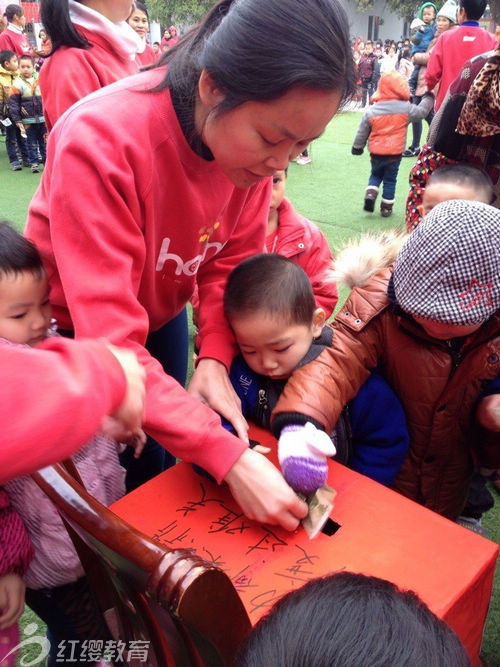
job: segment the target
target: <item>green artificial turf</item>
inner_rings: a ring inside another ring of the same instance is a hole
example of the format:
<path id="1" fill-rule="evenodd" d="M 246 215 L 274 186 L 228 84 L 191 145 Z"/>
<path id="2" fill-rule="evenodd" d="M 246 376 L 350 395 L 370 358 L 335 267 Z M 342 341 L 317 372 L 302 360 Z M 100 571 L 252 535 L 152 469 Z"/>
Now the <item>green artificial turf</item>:
<path id="1" fill-rule="evenodd" d="M 322 137 L 313 143 L 310 152 L 312 164 L 302 166 L 292 163 L 288 172 L 287 195 L 297 210 L 320 225 L 328 239 L 334 252 L 351 238 L 357 237 L 366 231 L 375 231 L 395 228 L 404 228 L 404 209 L 408 186 L 408 174 L 414 159 L 403 159 L 400 168 L 393 217 L 382 219 L 377 208 L 373 214 L 362 211 L 364 194 L 370 170 L 368 153 L 358 156 L 351 156 L 351 144 L 362 114 L 355 112 L 344 112 L 337 115 L 330 124 Z M 0 218 L 10 220 L 21 230 L 25 222 L 28 203 L 40 180 L 40 175 L 32 174 L 27 168 L 20 172 L 9 171 L 4 147 L 0 139 Z M 500 574 L 497 569 L 494 591 L 483 642 L 482 656 L 488 667 L 500 667 Z M 494 508 L 483 518 L 491 539 L 500 542 L 500 512 L 497 494 L 493 491 L 497 502 Z M 22 617 L 22 628 L 34 620 L 31 613 Z M 340 291 L 340 302 L 346 297 L 346 289 Z M 28 653 L 23 653 L 19 658 L 25 657 L 25 663 L 29 663 Z M 68 191 L 79 184 L 67 183 Z"/>

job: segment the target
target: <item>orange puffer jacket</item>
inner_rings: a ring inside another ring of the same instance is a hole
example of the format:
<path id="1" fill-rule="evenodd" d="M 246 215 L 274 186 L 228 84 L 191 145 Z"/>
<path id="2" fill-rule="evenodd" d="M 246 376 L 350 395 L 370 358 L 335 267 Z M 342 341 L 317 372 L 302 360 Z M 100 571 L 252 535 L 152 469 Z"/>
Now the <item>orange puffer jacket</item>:
<path id="1" fill-rule="evenodd" d="M 406 145 L 407 126 L 411 122 L 425 118 L 433 107 L 434 99 L 432 94 L 425 95 L 419 105 L 414 105 L 409 102 L 410 93 L 408 83 L 402 75 L 394 70 L 383 74 L 380 78 L 377 90 L 371 99 L 373 104 L 363 116 L 352 146 L 356 152 L 362 151 L 369 139 L 369 150 L 372 155 L 384 156 L 389 155 L 393 156 L 402 154 Z"/>
<path id="2" fill-rule="evenodd" d="M 330 433 L 344 405 L 357 393 L 372 368 L 377 367 L 392 387 L 401 401 L 406 415 L 410 437 L 410 446 L 407 457 L 392 487 L 409 498 L 451 519 L 455 519 L 463 509 L 474 464 L 500 467 L 500 448 L 498 439 L 478 428 L 475 421 L 477 404 L 485 385 L 498 376 L 500 369 L 500 315 L 499 311 L 464 343 L 459 353 L 454 353 L 450 343 L 429 337 L 412 319 L 390 304 L 387 293 L 392 267 L 377 272 L 363 287 L 355 287 L 334 322 L 333 346 L 322 351 L 318 358 L 295 372 L 288 382 L 273 414 L 273 430 L 277 436 L 286 423 L 301 423 L 309 418 Z"/>

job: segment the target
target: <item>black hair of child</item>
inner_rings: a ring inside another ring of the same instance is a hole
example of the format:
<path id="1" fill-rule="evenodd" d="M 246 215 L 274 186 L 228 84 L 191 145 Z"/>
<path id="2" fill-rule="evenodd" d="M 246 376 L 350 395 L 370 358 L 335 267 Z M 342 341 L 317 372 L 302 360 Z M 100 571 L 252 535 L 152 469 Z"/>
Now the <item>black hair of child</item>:
<path id="1" fill-rule="evenodd" d="M 248 316 L 260 311 L 282 319 L 289 324 L 311 325 L 316 305 L 310 279 L 300 266 L 284 256 L 272 253 L 255 255 L 239 263 L 229 275 L 224 292 L 224 311 L 229 323 L 236 316 Z"/>
<path id="2" fill-rule="evenodd" d="M 224 113 L 246 102 L 276 100 L 296 85 L 314 89 L 340 92 L 343 101 L 347 101 L 356 90 L 353 58 L 350 43 L 347 15 L 338 0 L 301 0 L 299 11 L 296 0 L 220 0 L 199 24 L 184 34 L 176 45 L 165 53 L 158 65 L 169 64 L 164 80 L 154 90 L 169 88 L 183 98 L 186 109 L 193 108 L 199 78 L 203 68 L 207 71 L 220 90 L 224 91 L 224 99 L 216 109 L 216 113 Z"/>
<path id="3" fill-rule="evenodd" d="M 20 18 L 24 15 L 24 11 L 21 5 L 13 4 L 9 4 L 5 9 L 4 15 L 9 23 L 13 21 L 11 20 L 16 16 Z"/>
<path id="4" fill-rule="evenodd" d="M 40 278 L 44 273 L 44 269 L 41 257 L 38 250 L 34 244 L 19 233 L 5 221 L 0 221 L 0 278 L 8 275 L 12 275 L 16 276 L 24 272 L 28 272 Z"/>
<path id="5" fill-rule="evenodd" d="M 459 0 L 459 8 L 464 9 L 468 20 L 474 20 L 478 21 L 482 16 L 486 10 L 487 0 Z"/>
<path id="6" fill-rule="evenodd" d="M 390 582 L 379 578 L 346 572 L 312 580 L 299 589 L 290 592 L 278 601 L 267 615 L 259 621 L 243 646 L 235 663 L 240 667 L 278 667 L 282 665 L 289 667 L 362 667 L 366 666 L 409 667 L 470 667 L 470 661 L 456 634 L 425 605 L 414 592 L 400 590 Z"/>
<path id="7" fill-rule="evenodd" d="M 450 164 L 437 168 L 431 175 L 426 186 L 442 183 L 454 184 L 472 189 L 476 192 L 481 192 L 483 196 L 480 201 L 490 204 L 494 198 L 493 185 L 490 177 L 486 171 L 479 167 L 464 162 L 462 163 Z"/>
<path id="8" fill-rule="evenodd" d="M 22 60 L 29 60 L 34 66 L 34 60 L 32 56 L 27 54 L 23 54 L 18 57 L 18 61 L 20 64 Z"/>
<path id="9" fill-rule="evenodd" d="M 4 67 L 5 63 L 9 63 L 12 58 L 12 57 L 16 56 L 15 52 L 10 50 L 5 49 L 0 51 L 0 66 Z"/>

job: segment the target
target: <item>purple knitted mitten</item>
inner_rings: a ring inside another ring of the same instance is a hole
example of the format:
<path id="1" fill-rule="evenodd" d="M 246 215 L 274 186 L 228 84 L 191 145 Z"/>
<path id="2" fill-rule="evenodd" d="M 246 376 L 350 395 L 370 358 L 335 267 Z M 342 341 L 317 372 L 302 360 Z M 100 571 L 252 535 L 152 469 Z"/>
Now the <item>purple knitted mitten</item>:
<path id="1" fill-rule="evenodd" d="M 278 447 L 278 456 L 283 474 L 287 482 L 294 490 L 307 496 L 314 492 L 326 483 L 328 472 L 328 468 L 326 458 L 335 455 L 335 447 L 327 434 L 308 422 L 304 425 L 288 425 L 281 432 Z"/>

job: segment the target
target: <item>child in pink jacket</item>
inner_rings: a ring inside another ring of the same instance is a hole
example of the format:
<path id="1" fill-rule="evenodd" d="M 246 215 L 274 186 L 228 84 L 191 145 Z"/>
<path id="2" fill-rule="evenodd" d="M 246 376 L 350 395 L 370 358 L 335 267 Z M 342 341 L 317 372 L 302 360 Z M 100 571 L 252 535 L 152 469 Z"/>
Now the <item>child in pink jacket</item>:
<path id="1" fill-rule="evenodd" d="M 83 649 L 83 640 L 105 640 L 112 639 L 89 590 L 82 565 L 55 506 L 27 474 L 7 482 L 4 487 L 12 506 L 19 514 L 23 521 L 34 548 L 34 557 L 23 574 L 27 603 L 47 625 L 51 649 L 48 666 L 77 656 L 69 655 L 74 642 Z M 30 241 L 20 235 L 6 223 L 0 223 L 0 346 L 16 345 L 34 347 L 52 333 L 48 281 L 38 250 Z M 72 457 L 87 490 L 103 504 L 108 505 L 123 496 L 125 471 L 120 465 L 118 457 L 119 443 L 98 434 Z"/>

